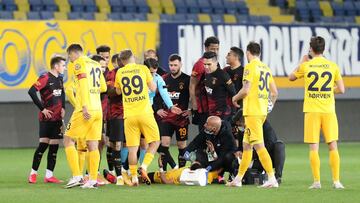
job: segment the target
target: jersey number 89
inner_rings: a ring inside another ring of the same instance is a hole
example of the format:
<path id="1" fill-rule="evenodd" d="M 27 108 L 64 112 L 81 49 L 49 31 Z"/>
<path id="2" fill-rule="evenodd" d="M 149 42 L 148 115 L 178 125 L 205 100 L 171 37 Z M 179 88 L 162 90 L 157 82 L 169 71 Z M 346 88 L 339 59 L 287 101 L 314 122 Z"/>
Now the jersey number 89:
<path id="1" fill-rule="evenodd" d="M 132 92 L 133 93 L 137 95 L 137 94 L 141 94 L 143 90 L 143 82 L 141 77 L 137 75 L 136 75 L 131 78 L 131 79 L 128 77 L 123 77 L 121 81 L 121 82 L 123 86 L 122 91 L 125 96 L 129 96 Z"/>

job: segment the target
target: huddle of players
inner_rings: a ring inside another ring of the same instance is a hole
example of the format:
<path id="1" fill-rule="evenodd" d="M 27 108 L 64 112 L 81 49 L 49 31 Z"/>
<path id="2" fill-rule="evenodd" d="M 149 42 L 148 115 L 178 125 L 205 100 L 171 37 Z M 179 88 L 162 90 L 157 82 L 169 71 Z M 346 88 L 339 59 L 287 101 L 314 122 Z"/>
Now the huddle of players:
<path id="1" fill-rule="evenodd" d="M 240 106 L 238 101 L 243 100 L 243 107 L 246 128 L 243 143 L 244 150 L 238 176 L 227 186 L 241 186 L 241 180 L 251 160 L 253 146 L 254 147 L 265 170 L 269 174 L 269 179 L 262 187 L 278 187 L 272 168 L 271 160 L 264 146 L 261 128 L 268 112 L 268 98 L 275 105 L 277 93 L 276 87 L 269 68 L 259 60 L 260 52 L 260 45 L 251 41 L 247 48 L 247 57 L 249 62 L 244 71 L 240 62 L 223 70 L 218 67 L 217 54 L 219 47 L 219 42 L 216 37 L 210 37 L 205 42 L 205 52 L 203 56 L 194 66 L 191 78 L 180 72 L 180 68 L 172 70 L 171 61 L 177 61 L 181 63 L 181 58 L 176 55 L 170 56 L 170 73 L 164 76 L 167 87 L 174 104 L 178 104 L 183 113 L 175 113 L 165 109 L 160 102 L 154 105 L 162 137 L 170 137 L 175 131 L 177 135 L 177 141 L 185 141 L 187 137 L 188 118 L 189 114 L 187 102 L 179 103 L 177 101 L 185 101 L 190 98 L 193 109 L 192 113 L 193 123 L 198 125 L 200 131 L 208 116 L 213 115 L 218 116 L 227 121 Z M 117 181 L 121 180 L 120 146 L 119 142 L 124 141 L 124 137 L 112 138 L 111 133 L 119 135 L 119 130 L 123 130 L 124 125 L 114 122 L 114 119 L 119 120 L 123 119 L 123 115 L 115 113 L 107 119 L 107 129 L 110 141 L 111 157 L 109 163 L 113 164 L 117 177 Z M 108 72 L 106 77 L 108 88 L 109 106 L 110 111 L 103 115 L 111 115 L 111 104 L 120 104 L 121 96 L 117 95 L 115 89 L 111 86 L 114 82 L 114 76 L 120 67 L 116 67 L 112 72 Z M 336 146 L 337 135 L 329 141 L 329 148 L 335 158 L 332 164 L 335 189 L 343 187 L 339 181 L 339 159 Z M 318 159 L 313 158 L 317 148 L 315 144 L 310 154 L 314 176 L 314 184 L 311 188 L 320 188 L 318 165 Z M 172 162 L 168 150 L 169 139 L 162 138 L 159 152 L 163 156 L 162 166 Z M 234 56 L 240 61 L 243 55 L 241 50 L 233 46 L 226 59 Z M 181 168 L 186 162 L 183 157 L 184 148 L 183 144 L 179 149 L 179 164 Z M 45 150 L 39 145 L 35 155 L 42 154 Z M 316 137 L 320 127 L 316 127 L 310 134 Z M 95 173 L 89 166 L 91 180 L 94 181 Z M 44 108 L 37 104 L 45 117 L 49 112 L 44 112 Z M 335 80 L 337 82 L 341 80 L 341 76 L 337 73 Z M 312 46 L 313 52 L 321 57 L 322 51 L 314 51 Z M 187 84 L 189 88 L 189 97 L 186 97 Z M 93 166 L 100 159 L 96 157 L 93 161 Z M 304 142 L 316 143 L 320 142 L 316 140 L 306 141 Z M 331 90 L 330 97 L 334 100 L 332 93 L 333 87 L 329 86 Z M 307 69 L 302 65 L 302 75 Z M 296 73 L 294 78 L 301 77 L 300 73 Z M 121 107 L 112 107 L 120 112 Z M 86 118 L 86 109 L 81 112 Z M 326 84 L 333 84 L 333 81 L 326 81 Z M 73 173 L 73 179 L 80 175 Z M 80 184 L 79 178 L 73 183 Z M 336 65 L 331 64 L 334 69 L 338 69 Z M 33 167 L 32 176 L 37 168 Z M 90 188 L 96 184 L 92 181 Z M 100 86 L 94 79 L 93 83 Z M 344 92 L 338 89 L 339 94 Z M 332 119 L 333 124 L 338 122 Z M 308 79 L 312 76 L 309 72 Z M 75 72 L 79 68 L 75 66 Z M 89 147 L 93 149 L 98 147 Z"/>

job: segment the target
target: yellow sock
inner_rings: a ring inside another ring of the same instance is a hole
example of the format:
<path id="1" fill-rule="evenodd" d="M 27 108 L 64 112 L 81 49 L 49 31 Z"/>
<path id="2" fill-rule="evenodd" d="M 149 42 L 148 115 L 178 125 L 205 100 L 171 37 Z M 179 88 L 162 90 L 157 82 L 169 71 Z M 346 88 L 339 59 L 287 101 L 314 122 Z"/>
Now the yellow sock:
<path id="1" fill-rule="evenodd" d="M 90 166 L 89 161 L 89 151 L 86 151 L 85 154 L 85 159 L 86 163 L 85 161 L 86 165 L 86 170 L 89 171 L 89 166 L 90 168 L 89 164 Z"/>
<path id="2" fill-rule="evenodd" d="M 314 182 L 319 182 L 320 180 L 320 160 L 319 155 L 317 150 L 310 150 L 309 156 L 310 158 L 310 163 L 313 176 Z"/>
<path id="3" fill-rule="evenodd" d="M 145 155 L 143 162 L 141 166 L 144 170 L 147 170 L 147 168 L 151 163 L 154 157 L 155 156 L 151 153 L 147 152 Z"/>
<path id="4" fill-rule="evenodd" d="M 129 168 L 131 176 L 133 177 L 137 176 L 137 165 L 129 165 Z"/>
<path id="5" fill-rule="evenodd" d="M 77 151 L 75 148 L 75 146 L 70 146 L 65 148 L 66 157 L 71 171 L 73 176 L 78 176 L 82 175 L 79 168 L 79 162 Z"/>
<path id="6" fill-rule="evenodd" d="M 268 152 L 264 146 L 263 148 L 262 148 L 258 150 L 257 151 L 258 156 L 261 163 L 269 178 L 272 178 L 274 176 L 274 172 L 271 158 Z"/>
<path id="7" fill-rule="evenodd" d="M 239 167 L 238 177 L 239 176 L 242 178 L 247 170 L 249 166 L 252 159 L 252 157 L 253 151 L 251 150 L 244 150 L 242 155 L 242 159 Z"/>
<path id="8" fill-rule="evenodd" d="M 84 151 L 78 151 L 79 164 L 79 168 L 80 172 L 83 172 L 86 158 L 86 152 Z"/>
<path id="9" fill-rule="evenodd" d="M 329 153 L 329 162 L 332 172 L 332 177 L 334 182 L 341 180 L 339 179 L 340 163 L 340 159 L 339 155 L 338 150 L 331 150 Z"/>
<path id="10" fill-rule="evenodd" d="M 94 150 L 94 151 L 89 152 L 89 156 L 88 160 L 89 164 L 89 179 L 92 180 L 97 180 L 98 170 L 100 158 L 100 155 L 98 150 Z"/>

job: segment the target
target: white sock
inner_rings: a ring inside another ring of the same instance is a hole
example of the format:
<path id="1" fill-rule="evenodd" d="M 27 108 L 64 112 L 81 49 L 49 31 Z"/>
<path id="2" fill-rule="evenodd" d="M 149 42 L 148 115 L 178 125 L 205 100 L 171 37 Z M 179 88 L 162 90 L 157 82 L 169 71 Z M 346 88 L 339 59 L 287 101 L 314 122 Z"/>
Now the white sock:
<path id="1" fill-rule="evenodd" d="M 37 171 L 32 169 L 31 168 L 31 172 L 30 175 L 37 174 Z"/>
<path id="2" fill-rule="evenodd" d="M 144 164 L 142 164 L 141 167 L 142 168 L 146 171 L 147 171 L 147 168 L 148 166 Z"/>
<path id="3" fill-rule="evenodd" d="M 46 172 L 45 177 L 47 178 L 51 178 L 53 175 L 53 171 L 46 169 Z"/>

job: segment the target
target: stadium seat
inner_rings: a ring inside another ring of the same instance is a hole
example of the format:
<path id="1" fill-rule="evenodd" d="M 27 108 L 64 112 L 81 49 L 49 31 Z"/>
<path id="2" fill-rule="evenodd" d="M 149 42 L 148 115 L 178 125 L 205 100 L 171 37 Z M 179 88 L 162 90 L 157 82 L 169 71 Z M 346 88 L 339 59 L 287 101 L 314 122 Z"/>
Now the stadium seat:
<path id="1" fill-rule="evenodd" d="M 224 23 L 223 15 L 221 14 L 213 14 L 209 17 L 211 17 L 211 22 L 214 23 Z"/>
<path id="2" fill-rule="evenodd" d="M 30 6 L 27 0 L 15 0 L 15 4 L 17 5 L 18 9 L 19 12 L 23 12 L 24 13 L 25 11 L 25 15 L 26 17 L 26 12 L 30 11 Z M 1 9 L 1 0 L 0 2 L 0 11 Z M 15 15 L 14 16 L 15 18 Z"/>
<path id="3" fill-rule="evenodd" d="M 330 4 L 330 2 L 326 1 L 320 1 L 319 4 L 320 5 L 320 9 L 321 9 L 324 16 L 329 16 L 327 17 L 333 16 L 333 12 L 332 8 Z"/>
<path id="4" fill-rule="evenodd" d="M 198 14 L 198 21 L 202 23 L 211 23 L 211 19 L 209 15 L 207 14 Z"/>
<path id="5" fill-rule="evenodd" d="M 109 0 L 109 4 L 111 9 L 111 12 L 117 12 L 119 13 L 124 12 L 125 8 L 123 6 L 122 2 L 118 0 Z"/>
<path id="6" fill-rule="evenodd" d="M 95 20 L 95 17 L 93 12 L 83 12 L 81 15 L 82 19 L 87 20 Z"/>
<path id="7" fill-rule="evenodd" d="M 186 17 L 187 22 L 192 23 L 200 22 L 199 21 L 199 19 L 197 14 L 187 14 Z"/>
<path id="8" fill-rule="evenodd" d="M 184 3 L 183 0 L 173 0 L 176 10 L 176 13 L 188 13 L 187 7 Z"/>
<path id="9" fill-rule="evenodd" d="M 69 20 L 73 20 L 82 19 L 82 17 L 81 12 L 72 12 L 68 13 L 68 18 Z"/>
<path id="10" fill-rule="evenodd" d="M 225 12 L 225 8 L 222 0 L 210 0 L 210 3 L 213 8 L 214 13 L 219 14 L 224 14 Z"/>
<path id="11" fill-rule="evenodd" d="M 235 1 L 231 0 L 224 0 L 224 5 L 226 13 L 231 14 L 237 14 L 238 10 L 237 6 Z"/>
<path id="12" fill-rule="evenodd" d="M 37 11 L 39 12 L 44 10 L 44 6 L 42 1 L 40 0 L 28 0 L 28 2 L 30 6 L 30 10 L 33 11 Z"/>
<path id="13" fill-rule="evenodd" d="M 233 24 L 237 23 L 237 21 L 235 15 L 229 14 L 224 14 L 224 22 L 226 23 Z"/>
<path id="14" fill-rule="evenodd" d="M 45 20 L 54 19 L 54 12 L 48 11 L 41 11 L 40 14 L 41 19 Z"/>
<path id="15" fill-rule="evenodd" d="M 106 13 L 106 14 L 110 12 L 111 12 L 111 9 L 109 4 L 108 1 L 100 0 L 95 0 L 96 4 L 99 9 L 99 12 L 102 13 Z M 105 14 L 105 18 L 107 18 L 107 17 Z M 96 15 L 95 13 L 95 17 L 96 19 Z"/>
<path id="16" fill-rule="evenodd" d="M 120 20 L 121 20 L 120 13 L 109 13 L 108 15 L 108 19 L 111 20 L 115 21 Z"/>
<path id="17" fill-rule="evenodd" d="M 343 17 L 344 21 L 345 22 L 350 24 L 355 23 L 356 23 L 355 18 L 355 16 L 345 16 Z"/>
<path id="18" fill-rule="evenodd" d="M 13 18 L 13 12 L 9 11 L 1 11 L 0 14 L 0 19 L 7 20 L 12 20 Z"/>
<path id="19" fill-rule="evenodd" d="M 147 20 L 151 22 L 159 22 L 160 20 L 159 14 L 157 14 L 147 13 Z"/>
<path id="20" fill-rule="evenodd" d="M 46 11 L 50 11 L 54 12 L 59 10 L 58 5 L 57 6 L 54 0 L 42 0 L 42 2 L 44 5 Z"/>
<path id="21" fill-rule="evenodd" d="M 271 17 L 272 23 L 286 23 L 288 24 L 293 22 L 294 20 L 294 16 L 292 15 L 274 15 L 272 16 Z"/>
<path id="22" fill-rule="evenodd" d="M 187 22 L 187 19 L 185 14 L 174 14 L 172 20 L 174 22 Z"/>
<path id="23" fill-rule="evenodd" d="M 5 12 L 6 11 L 15 11 L 17 10 L 17 6 L 14 1 L 15 0 L 2 0 L 2 2 L 1 2 L 3 6 Z M 4 17 L 9 17 L 7 12 L 5 15 L 4 13 Z M 11 15 L 12 17 L 14 16 L 12 15 Z"/>
<path id="24" fill-rule="evenodd" d="M 107 14 L 105 13 L 95 13 L 95 20 L 98 21 L 105 21 L 109 18 L 107 18 Z"/>
<path id="25" fill-rule="evenodd" d="M 249 15 L 249 10 L 245 2 L 239 1 L 240 2 L 236 2 L 236 6 L 238 9 L 238 13 L 241 15 Z"/>
<path id="26" fill-rule="evenodd" d="M 71 12 L 71 8 L 69 3 L 67 2 L 69 1 L 59 0 L 55 0 L 55 2 L 58 6 L 59 12 L 64 13 Z"/>
<path id="27" fill-rule="evenodd" d="M 185 2 L 184 2 L 187 6 L 189 12 L 191 13 L 195 13 L 195 14 L 200 12 L 200 7 L 197 1 L 195 0 L 185 0 Z"/>
<path id="28" fill-rule="evenodd" d="M 356 16 L 355 18 L 355 22 L 358 24 L 360 24 L 360 16 Z"/>
<path id="29" fill-rule="evenodd" d="M 120 15 L 120 19 L 123 21 L 130 21 L 134 20 L 134 13 L 121 13 Z"/>
<path id="30" fill-rule="evenodd" d="M 70 5 L 72 13 L 73 12 L 84 12 L 85 10 L 85 8 L 81 0 L 68 0 L 68 1 Z M 69 19 L 71 19 L 70 17 Z"/>
<path id="31" fill-rule="evenodd" d="M 200 5 L 200 12 L 203 13 L 212 13 L 213 11 L 213 9 L 209 1 L 210 0 L 197 0 L 198 2 L 199 7 Z"/>
<path id="32" fill-rule="evenodd" d="M 84 7 L 85 5 L 85 11 L 89 13 L 92 12 L 97 12 L 98 10 L 97 6 L 94 0 L 82 0 L 83 2 Z"/>
<path id="33" fill-rule="evenodd" d="M 360 1 L 355 1 L 357 2 L 353 2 L 355 9 L 356 7 L 357 14 L 359 17 L 360 13 Z"/>
<path id="34" fill-rule="evenodd" d="M 357 10 L 353 2 L 351 1 L 344 1 L 343 3 L 343 7 L 346 15 L 349 16 L 356 16 L 357 12 Z"/>
<path id="35" fill-rule="evenodd" d="M 54 12 L 54 18 L 57 20 L 67 20 L 68 18 L 67 13 L 63 12 Z"/>
<path id="36" fill-rule="evenodd" d="M 276 0 L 275 3 L 275 5 L 281 8 L 282 9 L 288 8 L 287 7 L 288 2 L 285 0 Z"/>
<path id="37" fill-rule="evenodd" d="M 344 9 L 342 3 L 336 2 L 331 2 L 331 5 L 333 10 L 334 16 L 343 16 L 345 14 Z"/>
<path id="38" fill-rule="evenodd" d="M 134 20 L 139 21 L 147 21 L 147 18 L 146 13 L 135 13 L 134 16 Z"/>
<path id="39" fill-rule="evenodd" d="M 165 14 L 160 14 L 160 21 L 163 22 L 172 22 L 173 20 L 173 15 Z"/>
<path id="40" fill-rule="evenodd" d="M 149 13 L 150 9 L 146 1 L 147 0 L 135 0 L 135 3 L 138 9 L 138 12 L 141 13 Z"/>
<path id="41" fill-rule="evenodd" d="M 250 16 L 246 15 L 237 15 L 236 18 L 237 18 L 237 22 L 240 23 L 248 23 L 248 17 Z"/>
<path id="42" fill-rule="evenodd" d="M 137 7 L 134 1 L 135 0 L 122 0 L 124 8 L 125 8 L 125 12 L 130 13 L 136 13 L 137 11 Z"/>
<path id="43" fill-rule="evenodd" d="M 27 16 L 25 12 L 21 11 L 15 11 L 14 13 L 13 11 L 13 16 L 15 20 L 26 20 L 27 18 Z"/>
<path id="44" fill-rule="evenodd" d="M 41 19 L 40 12 L 36 11 L 31 11 L 27 13 L 27 19 L 30 20 L 40 20 Z"/>

